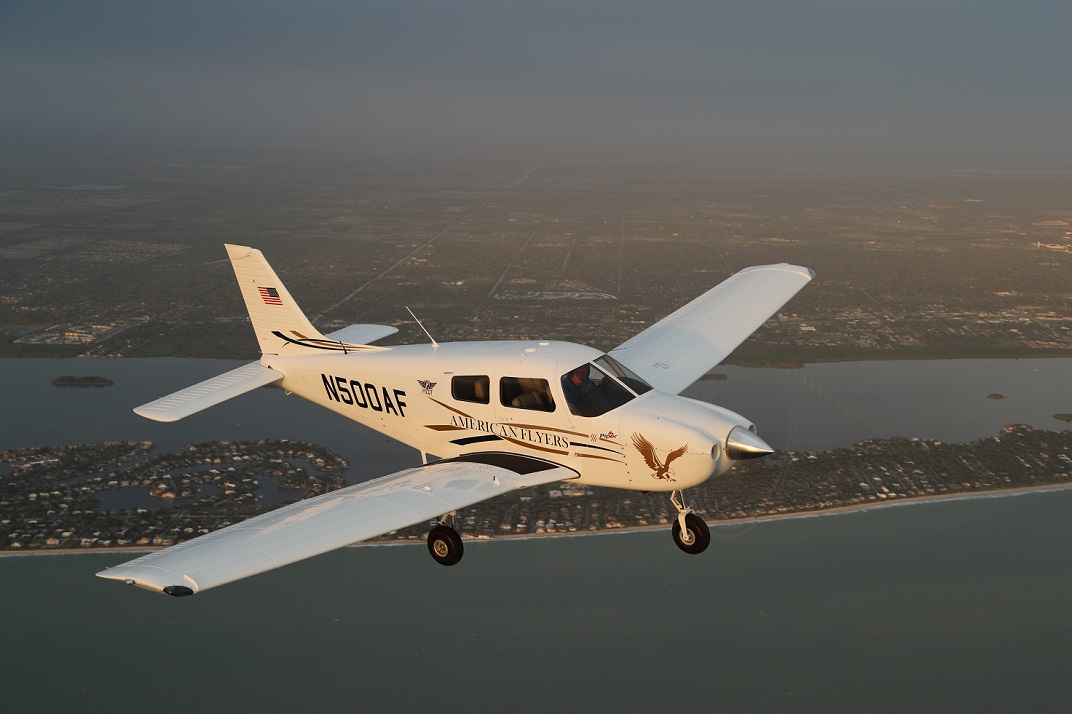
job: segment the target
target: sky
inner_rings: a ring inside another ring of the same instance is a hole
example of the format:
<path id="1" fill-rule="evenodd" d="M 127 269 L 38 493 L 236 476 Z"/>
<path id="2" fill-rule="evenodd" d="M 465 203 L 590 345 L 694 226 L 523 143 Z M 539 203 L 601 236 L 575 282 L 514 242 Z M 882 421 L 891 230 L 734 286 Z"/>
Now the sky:
<path id="1" fill-rule="evenodd" d="M 936 156 L 950 160 L 1069 161 L 1072 157 L 1072 3 L 1065 0 L 710 0 L 706 2 L 510 0 L 214 0 L 210 2 L 154 0 L 0 0 L 0 150 L 45 151 L 211 147 L 264 150 L 383 152 L 676 160 L 692 157 L 835 157 L 856 162 Z"/>

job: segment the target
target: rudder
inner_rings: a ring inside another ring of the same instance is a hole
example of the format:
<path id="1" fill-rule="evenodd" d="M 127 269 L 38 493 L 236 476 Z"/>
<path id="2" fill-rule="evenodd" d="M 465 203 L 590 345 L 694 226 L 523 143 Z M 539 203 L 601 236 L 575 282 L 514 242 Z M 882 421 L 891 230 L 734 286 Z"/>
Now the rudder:
<path id="1" fill-rule="evenodd" d="M 247 308 L 262 354 L 279 354 L 288 345 L 299 345 L 305 347 L 314 347 L 316 342 L 325 340 L 324 336 L 311 324 L 259 250 L 249 247 L 226 244 L 226 248 Z"/>

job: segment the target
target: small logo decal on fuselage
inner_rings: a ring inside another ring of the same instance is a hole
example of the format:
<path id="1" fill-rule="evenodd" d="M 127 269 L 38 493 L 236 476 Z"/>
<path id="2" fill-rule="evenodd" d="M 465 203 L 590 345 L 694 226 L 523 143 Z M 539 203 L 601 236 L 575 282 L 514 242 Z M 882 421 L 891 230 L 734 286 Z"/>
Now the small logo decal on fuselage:
<path id="1" fill-rule="evenodd" d="M 423 393 L 430 396 L 432 395 L 433 390 L 437 383 L 426 380 L 417 380 L 422 389 Z"/>

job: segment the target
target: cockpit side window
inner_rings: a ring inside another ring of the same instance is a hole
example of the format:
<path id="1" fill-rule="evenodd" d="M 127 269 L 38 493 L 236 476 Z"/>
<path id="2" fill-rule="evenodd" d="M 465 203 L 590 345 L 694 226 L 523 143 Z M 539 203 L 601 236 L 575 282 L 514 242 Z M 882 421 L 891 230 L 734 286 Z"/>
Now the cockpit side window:
<path id="1" fill-rule="evenodd" d="M 571 413 L 578 416 L 593 417 L 602 415 L 626 403 L 634 398 L 634 394 L 624 387 L 615 379 L 595 365 L 589 363 L 585 363 L 562 375 L 561 381 L 564 394 Z"/>
<path id="2" fill-rule="evenodd" d="M 502 377 L 500 381 L 500 400 L 503 405 L 516 408 L 548 412 L 554 411 L 555 405 L 547 380 L 539 378 L 515 377 Z"/>
<path id="3" fill-rule="evenodd" d="M 484 404 L 489 404 L 490 383 L 489 377 L 484 375 L 467 376 L 459 375 L 452 378 L 451 390 L 454 400 Z"/>

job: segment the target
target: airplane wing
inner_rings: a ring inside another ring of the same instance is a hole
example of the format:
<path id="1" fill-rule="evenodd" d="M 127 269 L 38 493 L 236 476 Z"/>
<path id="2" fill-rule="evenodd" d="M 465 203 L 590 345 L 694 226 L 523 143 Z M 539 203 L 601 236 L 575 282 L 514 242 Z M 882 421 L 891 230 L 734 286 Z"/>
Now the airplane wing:
<path id="1" fill-rule="evenodd" d="M 135 408 L 134 412 L 141 416 L 157 421 L 166 422 L 173 422 L 197 412 L 266 385 L 283 379 L 283 374 L 255 362 L 243 366 Z"/>
<path id="2" fill-rule="evenodd" d="M 611 351 L 611 355 L 633 370 L 660 391 L 677 395 L 723 360 L 814 277 L 814 272 L 806 267 L 784 264 L 747 267 Z"/>
<path id="3" fill-rule="evenodd" d="M 175 595 L 187 595 L 276 568 L 453 511 L 520 488 L 578 477 L 575 471 L 541 459 L 513 454 L 483 452 L 435 462 L 305 500 L 97 573 L 99 577 L 127 582 L 149 590 Z"/>

